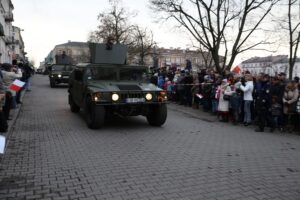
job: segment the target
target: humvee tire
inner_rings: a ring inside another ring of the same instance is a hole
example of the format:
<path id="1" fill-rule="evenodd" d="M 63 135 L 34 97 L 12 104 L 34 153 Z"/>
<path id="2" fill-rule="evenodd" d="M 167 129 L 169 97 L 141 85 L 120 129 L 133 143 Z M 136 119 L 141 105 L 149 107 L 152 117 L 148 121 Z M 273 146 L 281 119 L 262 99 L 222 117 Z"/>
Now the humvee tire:
<path id="1" fill-rule="evenodd" d="M 50 87 L 53 88 L 56 86 L 55 81 L 54 80 L 50 80 Z"/>
<path id="2" fill-rule="evenodd" d="M 86 119 L 87 126 L 91 129 L 98 129 L 102 127 L 104 123 L 105 119 L 105 110 L 104 106 L 96 105 L 92 102 L 90 98 L 89 97 L 86 101 L 85 109 Z"/>
<path id="3" fill-rule="evenodd" d="M 161 126 L 165 123 L 167 116 L 167 108 L 166 104 L 162 104 L 160 105 L 152 105 L 150 108 L 150 113 L 146 116 L 147 118 L 148 123 L 152 126 Z"/>
<path id="4" fill-rule="evenodd" d="M 69 97 L 69 103 L 71 112 L 76 113 L 78 113 L 80 111 L 80 107 L 77 105 L 75 103 L 72 96 L 70 94 Z"/>

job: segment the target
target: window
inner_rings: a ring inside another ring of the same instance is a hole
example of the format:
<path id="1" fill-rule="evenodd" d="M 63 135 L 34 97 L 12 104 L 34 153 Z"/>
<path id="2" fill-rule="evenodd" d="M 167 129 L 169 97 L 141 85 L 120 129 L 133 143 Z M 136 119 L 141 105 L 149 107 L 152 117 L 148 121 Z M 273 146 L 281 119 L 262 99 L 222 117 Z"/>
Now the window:
<path id="1" fill-rule="evenodd" d="M 117 80 L 117 73 L 115 68 L 111 67 L 99 67 L 95 68 L 91 68 L 89 72 L 88 73 L 88 79 L 97 80 Z"/>
<path id="2" fill-rule="evenodd" d="M 121 67 L 120 72 L 120 80 L 123 81 L 142 81 L 144 82 L 148 80 L 147 72 L 146 69 L 126 68 L 122 69 Z"/>

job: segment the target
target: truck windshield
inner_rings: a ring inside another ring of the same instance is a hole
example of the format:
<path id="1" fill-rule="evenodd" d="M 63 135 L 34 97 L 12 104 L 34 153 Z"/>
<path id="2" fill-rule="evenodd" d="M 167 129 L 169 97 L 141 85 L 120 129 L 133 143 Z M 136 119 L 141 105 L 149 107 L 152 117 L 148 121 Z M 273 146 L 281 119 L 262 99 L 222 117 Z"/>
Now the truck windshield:
<path id="1" fill-rule="evenodd" d="M 65 67 L 64 65 L 53 65 L 52 67 L 52 71 L 63 71 Z"/>
<path id="2" fill-rule="evenodd" d="M 117 80 L 117 74 L 116 69 L 111 67 L 112 68 L 107 67 L 107 68 L 100 67 L 102 68 L 92 68 L 87 71 L 87 75 L 89 80 Z"/>
<path id="3" fill-rule="evenodd" d="M 121 68 L 120 71 L 120 81 L 138 81 L 147 82 L 148 78 L 147 74 L 147 70 L 143 68 L 142 69 L 132 68 Z"/>

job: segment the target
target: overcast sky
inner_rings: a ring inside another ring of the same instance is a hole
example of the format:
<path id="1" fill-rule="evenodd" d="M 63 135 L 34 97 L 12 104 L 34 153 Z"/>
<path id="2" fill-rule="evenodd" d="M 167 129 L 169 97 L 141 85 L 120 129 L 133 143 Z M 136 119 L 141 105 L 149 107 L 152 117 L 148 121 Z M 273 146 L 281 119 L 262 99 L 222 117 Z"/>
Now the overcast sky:
<path id="1" fill-rule="evenodd" d="M 34 60 L 37 68 L 40 63 L 56 45 L 72 41 L 86 42 L 88 38 L 88 34 L 97 28 L 98 23 L 97 18 L 98 14 L 110 8 L 108 0 L 12 0 L 14 7 L 14 20 L 13 25 L 17 26 L 24 30 L 22 33 L 25 44 L 25 50 L 28 54 L 29 60 Z M 180 47 L 184 49 L 191 46 L 191 41 L 188 35 L 178 30 L 169 22 L 164 24 L 155 22 L 153 13 L 148 7 L 148 0 L 123 0 L 123 7 L 127 8 L 131 11 L 136 11 L 138 14 L 131 22 L 150 29 L 153 31 L 155 41 L 158 42 L 158 46 L 167 48 L 172 47 L 176 48 Z M 267 52 L 248 51 L 242 55 L 238 56 L 234 65 L 240 64 L 240 62 L 253 56 L 263 56 L 270 55 L 273 53 Z M 287 54 L 286 50 L 272 54 Z"/>
<path id="2" fill-rule="evenodd" d="M 37 67 L 40 63 L 54 47 L 55 45 L 65 43 L 69 41 L 79 41 L 83 42 L 87 41 L 89 32 L 95 30 L 98 24 L 97 17 L 99 13 L 109 8 L 108 0 L 23 0 L 12 0 L 15 8 L 14 11 L 14 20 L 13 25 L 17 26 L 24 30 L 22 33 L 25 44 L 25 51 L 27 52 L 30 59 L 35 61 Z M 183 37 L 179 31 L 175 31 L 172 27 L 165 24 L 164 25 L 155 23 L 151 16 L 151 12 L 148 8 L 148 0 L 123 0 L 123 6 L 133 11 L 138 11 L 138 16 L 133 19 L 132 22 L 144 27 L 147 27 L 153 30 L 155 39 L 161 47 L 177 47 L 186 48 L 189 41 L 188 37 Z"/>

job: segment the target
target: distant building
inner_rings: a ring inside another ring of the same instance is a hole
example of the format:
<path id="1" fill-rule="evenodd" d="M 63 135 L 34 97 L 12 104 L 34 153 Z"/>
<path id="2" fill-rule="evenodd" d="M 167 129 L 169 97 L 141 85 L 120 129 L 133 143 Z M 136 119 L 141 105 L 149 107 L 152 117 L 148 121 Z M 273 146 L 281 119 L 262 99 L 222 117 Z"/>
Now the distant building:
<path id="1" fill-rule="evenodd" d="M 175 67 L 179 69 L 183 69 L 187 66 L 187 62 L 190 62 L 193 71 L 198 71 L 202 69 L 211 68 L 213 67 L 212 62 L 210 62 L 211 56 L 210 58 L 209 53 L 205 52 L 202 53 L 198 51 L 193 50 L 185 49 L 184 50 L 179 48 L 175 49 L 171 48 L 170 49 L 160 48 L 153 48 L 149 54 L 145 57 L 144 61 L 145 65 L 152 67 L 160 68 L 165 67 L 169 68 L 170 67 Z M 139 55 L 134 55 L 136 56 L 130 56 L 133 58 L 128 62 L 131 64 L 138 64 L 140 60 Z M 207 62 L 204 61 L 207 60 Z"/>
<path id="2" fill-rule="evenodd" d="M 257 75 L 260 73 L 265 73 L 270 75 L 273 76 L 281 72 L 286 72 L 284 73 L 288 74 L 288 67 L 289 65 L 288 60 L 288 56 L 286 55 L 279 55 L 275 56 L 259 57 L 254 57 L 247 60 L 243 61 L 240 65 L 242 72 L 247 71 L 251 72 L 252 74 Z M 299 59 L 297 59 L 297 63 L 295 64 L 293 76 L 300 75 L 300 68 L 299 63 L 300 65 Z"/>
<path id="3" fill-rule="evenodd" d="M 51 58 L 52 58 L 53 63 L 57 63 L 56 57 L 57 58 L 58 58 L 64 54 L 68 57 L 70 58 L 70 63 L 72 64 L 85 63 L 91 61 L 89 60 L 90 58 L 89 47 L 88 43 L 84 42 L 74 42 L 68 41 L 70 42 L 58 45 L 55 46 L 51 54 Z M 51 59 L 47 58 L 50 60 L 52 60 Z"/>

